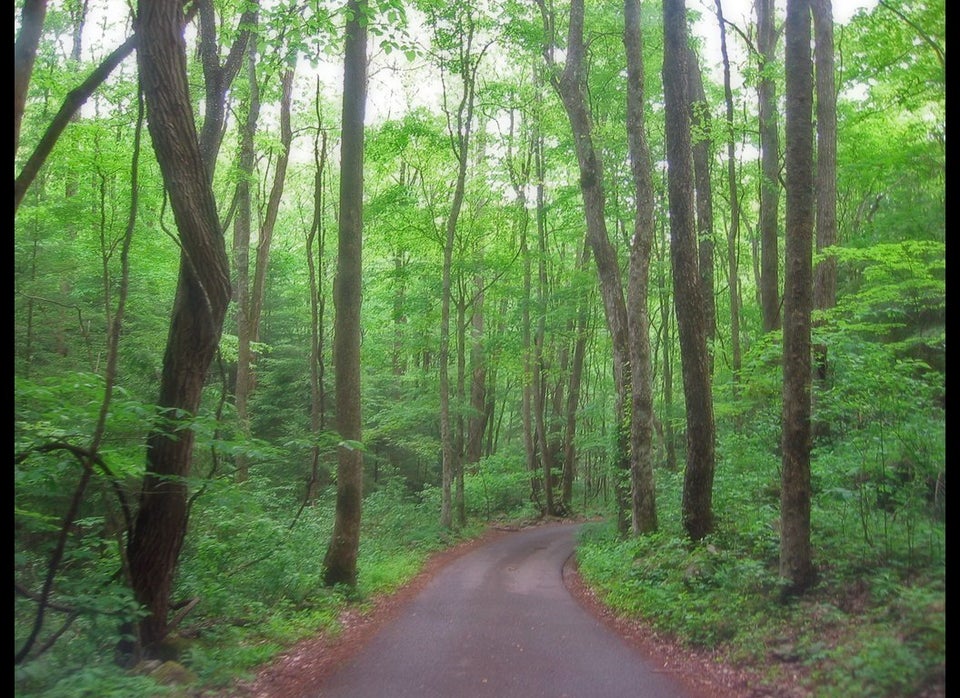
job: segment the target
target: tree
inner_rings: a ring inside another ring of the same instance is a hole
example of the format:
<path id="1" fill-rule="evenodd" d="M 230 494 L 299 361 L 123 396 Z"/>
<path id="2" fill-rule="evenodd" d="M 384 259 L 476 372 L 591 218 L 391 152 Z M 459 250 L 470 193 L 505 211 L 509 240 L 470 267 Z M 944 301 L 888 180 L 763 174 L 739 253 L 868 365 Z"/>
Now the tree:
<path id="1" fill-rule="evenodd" d="M 714 366 L 714 345 L 717 329 L 714 273 L 713 206 L 711 167 L 712 153 L 711 116 L 703 85 L 703 79 L 697 54 L 693 46 L 689 44 L 687 57 L 689 98 L 691 113 L 691 132 L 696 210 L 699 273 L 703 289 L 706 336 L 710 353 L 710 367 L 712 373 Z M 735 367 L 739 365 L 739 319 L 736 332 L 731 332 Z M 738 208 L 737 201 L 732 201 L 731 209 Z M 731 287 L 736 289 L 739 284 L 731 282 Z M 734 185 L 733 194 L 737 191 Z"/>
<path id="2" fill-rule="evenodd" d="M 455 478 L 459 478 L 461 464 L 459 451 L 456 447 L 450 404 L 451 389 L 449 375 L 450 353 L 450 309 L 452 293 L 452 267 L 457 228 L 465 196 L 469 151 L 473 126 L 477 73 L 484 54 L 489 47 L 490 42 L 475 53 L 473 47 L 476 39 L 477 23 L 474 6 L 459 4 L 453 7 L 454 16 L 443 19 L 436 8 L 431 8 L 431 22 L 437 44 L 445 50 L 452 50 L 457 56 L 451 63 L 452 67 L 441 66 L 442 73 L 450 70 L 459 76 L 461 90 L 454 109 L 447 107 L 448 93 L 445 85 L 443 97 L 451 146 L 458 164 L 457 175 L 450 207 L 444 221 L 443 263 L 441 289 L 441 317 L 439 359 L 440 387 L 440 430 L 442 457 L 441 525 L 448 528 L 453 526 L 452 486 Z M 449 22 L 450 28 L 440 26 Z"/>
<path id="3" fill-rule="evenodd" d="M 657 520 L 652 450 L 653 418 L 653 385 L 650 343 L 649 292 L 649 270 L 654 230 L 654 203 L 651 162 L 644 126 L 644 72 L 639 0 L 624 0 L 624 40 L 627 62 L 627 135 L 630 151 L 636 209 L 629 267 L 627 317 L 630 340 L 631 393 L 631 452 L 632 528 L 634 534 L 651 532 L 657 529 Z"/>
<path id="4" fill-rule="evenodd" d="M 664 31 L 664 60 L 663 75 L 666 117 L 666 149 L 667 153 L 671 248 L 675 304 L 680 344 L 687 428 L 687 455 L 682 504 L 683 526 L 692 540 L 700 540 L 713 530 L 712 492 L 715 464 L 715 430 L 701 281 L 697 265 L 696 223 L 694 212 L 693 171 L 687 79 L 687 34 L 685 0 L 663 0 Z"/>
<path id="5" fill-rule="evenodd" d="M 816 119 L 817 134 L 816 145 L 816 249 L 819 252 L 837 243 L 837 184 L 836 179 L 837 157 L 837 118 L 834 61 L 833 13 L 831 0 L 815 0 L 811 3 L 815 31 Z M 828 309 L 836 306 L 837 260 L 829 254 L 816 265 L 814 273 L 814 309 Z M 825 354 L 820 361 L 825 366 Z"/>
<path id="6" fill-rule="evenodd" d="M 256 74 L 256 42 L 251 42 L 248 51 L 247 72 L 249 95 L 247 99 L 247 113 L 239 137 L 239 152 L 237 165 L 239 174 L 236 190 L 236 213 L 234 221 L 233 251 L 235 275 L 235 296 L 237 323 L 237 356 L 236 377 L 234 383 L 234 401 L 240 433 L 244 436 L 249 436 L 248 397 L 252 387 L 252 343 L 255 339 L 252 328 L 249 274 L 250 267 L 249 262 L 252 208 L 250 187 L 253 177 L 255 158 L 255 148 L 254 144 L 260 111 L 260 98 Z M 246 479 L 248 468 L 245 455 L 241 453 L 236 456 L 237 477 L 240 482 Z"/>
<path id="7" fill-rule="evenodd" d="M 336 423 L 339 434 L 336 513 L 333 533 L 324 559 L 324 583 L 330 586 L 340 583 L 356 586 L 363 488 L 363 454 L 361 447 L 360 320 L 362 263 L 364 132 L 367 74 L 367 28 L 369 9 L 366 0 L 348 0 L 345 30 L 341 157 L 340 210 L 337 269 L 334 285 L 335 326 L 333 355 L 335 378 Z"/>
<path id="8" fill-rule="evenodd" d="M 727 160 L 727 174 L 730 210 L 730 222 L 727 238 L 727 254 L 730 313 L 731 357 L 731 365 L 735 390 L 741 366 L 740 321 L 740 299 L 737 242 L 739 237 L 740 219 L 740 207 L 738 195 L 735 140 L 734 135 L 734 109 L 729 60 L 726 41 L 726 29 L 720 0 L 716 0 L 717 14 L 720 34 L 724 81 L 724 91 L 726 110 Z"/>
<path id="9" fill-rule="evenodd" d="M 758 30 L 757 41 L 760 58 L 760 75 L 758 87 L 761 164 L 760 203 L 760 292 L 763 328 L 768 332 L 780 327 L 779 257 L 778 248 L 778 221 L 780 180 L 778 114 L 776 90 L 775 70 L 777 35 L 774 20 L 774 0 L 756 0 Z"/>
<path id="10" fill-rule="evenodd" d="M 810 0 L 788 0 L 785 28 L 786 112 L 786 227 L 783 332 L 783 377 L 780 551 L 779 574 L 786 582 L 786 591 L 800 593 L 815 581 L 810 534 L 811 488 L 810 474 L 811 422 L 811 346 L 810 333 L 812 302 L 812 252 L 814 203 L 812 102 L 813 98 L 813 75 L 811 55 Z"/>
<path id="11" fill-rule="evenodd" d="M 161 411 L 159 423 L 147 437 L 147 467 L 141 490 L 140 505 L 127 549 L 131 584 L 135 597 L 148 613 L 139 623 L 139 642 L 149 650 L 166 637 L 172 580 L 187 527 L 187 480 L 190 474 L 195 436 L 190 424 L 200 405 L 205 377 L 218 345 L 231 291 L 228 259 L 218 217 L 213 190 L 201 154 L 187 78 L 183 12 L 181 0 L 142 0 L 139 5 L 140 18 L 138 61 L 147 110 L 149 130 L 176 221 L 181 249 L 180 272 L 163 363 L 158 401 Z"/>
<path id="12" fill-rule="evenodd" d="M 627 314 L 616 250 L 609 237 L 605 217 L 605 199 L 602 164 L 599 151 L 595 146 L 586 86 L 584 30 L 584 0 L 573 0 L 570 7 L 566 60 L 561 71 L 555 60 L 554 18 L 543 0 L 537 0 L 546 33 L 543 54 L 550 72 L 550 81 L 562 101 L 573 134 L 580 175 L 580 185 L 588 236 L 596 266 L 608 329 L 611 335 L 614 380 L 616 395 L 615 419 L 618 479 L 616 487 L 619 511 L 618 529 L 626 531 L 627 489 L 624 484 L 630 471 L 628 442 L 629 422 L 626 411 L 630 403 L 630 365 L 628 342 Z"/>

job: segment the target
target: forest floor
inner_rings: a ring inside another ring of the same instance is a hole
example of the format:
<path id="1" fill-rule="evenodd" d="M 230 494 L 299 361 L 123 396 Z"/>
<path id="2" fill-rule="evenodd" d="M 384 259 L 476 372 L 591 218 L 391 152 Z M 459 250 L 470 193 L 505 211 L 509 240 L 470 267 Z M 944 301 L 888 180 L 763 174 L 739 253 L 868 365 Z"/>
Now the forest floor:
<path id="1" fill-rule="evenodd" d="M 415 578 L 393 593 L 374 599 L 360 607 L 350 607 L 341 618 L 342 630 L 334 636 L 323 635 L 299 642 L 270 663 L 260 668 L 251 680 L 237 682 L 226 691 L 203 694 L 205 698 L 305 698 L 316 695 L 320 684 L 333 671 L 362 647 L 382 627 L 393 619 L 406 603 L 418 594 L 443 567 L 465 553 L 505 535 L 516 528 L 490 528 L 483 536 L 459 544 L 433 555 Z M 807 698 L 814 695 L 797 684 L 804 667 L 795 664 L 790 671 L 776 672 L 781 678 L 772 683 L 769 671 L 762 677 L 755 668 L 732 665 L 710 650 L 689 648 L 672 638 L 663 636 L 637 620 L 620 617 L 605 606 L 583 581 L 572 561 L 564 569 L 564 585 L 583 607 L 619 634 L 643 655 L 688 686 L 692 694 L 706 698 Z M 770 662 L 782 661 L 773 655 Z"/>

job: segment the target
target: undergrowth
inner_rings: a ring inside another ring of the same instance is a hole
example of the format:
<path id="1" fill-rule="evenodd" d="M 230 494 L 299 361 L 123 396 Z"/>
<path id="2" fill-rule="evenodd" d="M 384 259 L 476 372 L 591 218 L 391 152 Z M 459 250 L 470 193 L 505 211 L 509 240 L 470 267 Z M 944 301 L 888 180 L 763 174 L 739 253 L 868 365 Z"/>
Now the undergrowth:
<path id="1" fill-rule="evenodd" d="M 679 527 L 683 473 L 658 469 L 656 483 L 660 530 L 652 535 L 622 538 L 610 522 L 587 524 L 581 529 L 577 557 L 581 574 L 607 604 L 624 616 L 641 619 L 660 632 L 692 648 L 701 648 L 763 676 L 770 692 L 788 681 L 818 698 L 898 698 L 943 694 L 945 674 L 945 521 L 930 485 L 944 462 L 942 446 L 937 446 L 943 422 L 926 422 L 922 431 L 917 423 L 924 415 L 881 415 L 884 423 L 846 435 L 843 443 L 822 444 L 813 454 L 812 542 L 818 576 L 815 586 L 800 596 L 784 595 L 778 571 L 779 539 L 779 463 L 760 424 L 753 437 L 732 429 L 719 443 L 714 496 L 715 532 L 693 544 Z M 899 471 L 908 451 L 912 470 L 907 477 Z M 880 428 L 888 431 L 884 445 Z M 896 477 L 882 477 L 886 469 Z"/>

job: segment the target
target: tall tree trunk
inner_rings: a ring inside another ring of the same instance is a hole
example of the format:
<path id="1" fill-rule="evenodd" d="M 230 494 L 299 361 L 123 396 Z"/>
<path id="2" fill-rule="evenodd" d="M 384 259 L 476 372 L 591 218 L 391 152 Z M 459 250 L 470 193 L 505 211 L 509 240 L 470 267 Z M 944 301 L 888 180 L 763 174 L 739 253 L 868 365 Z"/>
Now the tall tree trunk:
<path id="1" fill-rule="evenodd" d="M 336 423 L 341 442 L 338 448 L 337 495 L 334 529 L 324 559 L 324 583 L 329 586 L 339 584 L 356 585 L 363 491 L 363 455 L 360 445 L 361 438 L 360 325 L 362 265 L 364 133 L 367 80 L 367 29 L 369 11 L 366 0 L 348 0 L 345 30 L 342 117 L 338 251 L 337 271 L 334 287 L 335 318 L 334 351 Z"/>
<path id="2" fill-rule="evenodd" d="M 642 49 L 640 0 L 624 0 L 625 25 L 624 40 L 627 63 L 627 131 L 636 204 L 636 212 L 631 246 L 628 285 L 627 321 L 628 325 L 632 382 L 631 444 L 632 530 L 634 534 L 653 532 L 658 527 L 653 468 L 653 414 L 652 363 L 650 346 L 649 291 L 649 272 L 654 226 L 654 204 L 651 160 L 644 128 L 644 71 Z"/>
<path id="3" fill-rule="evenodd" d="M 535 423 L 540 460 L 542 483 L 544 498 L 543 514 L 550 517 L 555 514 L 553 477 L 554 463 L 554 453 L 551 447 L 547 411 L 548 375 L 546 353 L 546 320 L 548 300 L 548 286 L 546 266 L 547 244 L 546 206 L 543 201 L 538 199 L 537 214 L 537 243 L 538 247 L 537 262 L 537 320 L 534 338 L 534 369 L 533 374 Z M 538 181 L 543 181 L 543 150 L 538 148 L 537 153 L 537 161 Z M 542 195 L 543 190 L 538 188 L 538 193 Z"/>
<path id="4" fill-rule="evenodd" d="M 142 86 L 148 110 L 149 130 L 174 214 L 182 247 L 179 279 L 163 363 L 158 404 L 164 412 L 160 427 L 148 434 L 146 472 L 134 528 L 128 544 L 131 584 L 136 599 L 149 613 L 139 623 L 139 638 L 143 646 L 150 648 L 166 637 L 171 587 L 187 525 L 187 483 L 191 468 L 194 431 L 187 427 L 200 404 L 205 377 L 219 341 L 231 291 L 228 256 L 220 227 L 213 191 L 201 155 L 187 79 L 182 4 L 179 0 L 141 0 L 139 5 L 140 39 L 138 58 Z"/>
<path id="5" fill-rule="evenodd" d="M 243 196 L 238 196 L 238 220 L 245 218 L 246 238 L 244 281 L 247 286 L 242 289 L 243 297 L 240 312 L 243 316 L 243 322 L 238 328 L 238 362 L 235 395 L 238 419 L 244 436 L 250 437 L 250 430 L 247 406 L 250 395 L 256 387 L 255 363 L 257 356 L 252 346 L 260 340 L 260 325 L 265 297 L 267 272 L 272 238 L 284 186 L 292 134 L 290 120 L 293 68 L 285 69 L 281 82 L 280 124 L 281 128 L 281 150 L 279 154 L 263 223 L 260 227 L 256 251 L 253 284 L 249 288 L 249 249 L 251 209 L 249 183 L 253 177 L 253 137 L 259 112 L 259 94 L 254 68 L 251 68 L 251 100 L 257 100 L 253 123 L 249 125 L 249 162 L 243 162 L 243 170 L 248 176 L 237 186 L 242 188 Z M 236 458 L 237 480 L 242 482 L 248 478 L 248 460 L 241 452 Z"/>
<path id="6" fill-rule="evenodd" d="M 521 300 L 521 340 L 523 353 L 522 418 L 524 450 L 526 458 L 526 469 L 530 476 L 530 500 L 539 505 L 540 481 L 537 475 L 538 468 L 536 438 L 536 431 L 534 423 L 534 393 L 536 389 L 536 363 L 530 307 L 532 303 L 532 259 L 527 241 L 528 226 L 525 219 L 521 223 L 520 251 L 523 262 L 523 292 Z M 526 216 L 525 205 L 520 211 L 521 216 Z M 542 185 L 538 183 L 538 190 Z M 540 199 L 538 195 L 538 207 Z"/>
<path id="7" fill-rule="evenodd" d="M 734 137 L 734 111 L 729 60 L 726 43 L 726 33 L 720 0 L 715 0 L 720 33 L 722 58 L 724 73 L 724 86 L 726 109 L 728 186 L 731 216 L 727 239 L 728 280 L 730 312 L 731 347 L 731 365 L 733 380 L 733 388 L 735 393 L 741 367 L 739 276 L 738 247 L 740 220 L 740 213 L 737 182 L 736 153 Z"/>
<path id="8" fill-rule="evenodd" d="M 238 166 L 239 176 L 236 193 L 236 211 L 234 222 L 233 254 L 236 278 L 234 294 L 237 316 L 237 338 L 238 342 L 236 374 L 234 389 L 235 408 L 240 433 L 245 437 L 251 436 L 247 407 L 249 394 L 252 388 L 252 344 L 254 340 L 251 324 L 249 269 L 249 258 L 251 234 L 252 202 L 250 187 L 254 172 L 255 150 L 255 140 L 260 108 L 259 92 L 256 75 L 256 41 L 249 44 L 247 77 L 250 93 L 245 122 L 240 134 L 240 149 Z M 247 480 L 248 471 L 247 458 L 240 452 L 235 459 L 237 482 Z"/>
<path id="9" fill-rule="evenodd" d="M 319 483 L 320 447 L 317 441 L 325 426 L 324 357 L 324 332 L 325 296 L 321 289 L 325 275 L 324 270 L 325 229 L 323 225 L 324 201 L 323 181 L 327 155 L 327 135 L 320 125 L 318 117 L 317 136 L 314 143 L 314 208 L 311 226 L 306 242 L 309 277 L 311 316 L 311 341 L 310 364 L 311 405 L 310 414 L 311 434 L 315 443 L 311 450 L 311 466 L 305 494 L 305 502 L 310 505 L 314 504 L 318 495 Z M 318 77 L 315 103 L 319 104 L 320 94 Z"/>
<path id="10" fill-rule="evenodd" d="M 594 145 L 590 112 L 586 94 L 586 77 L 584 71 L 584 1 L 580 0 L 571 1 L 565 65 L 558 75 L 554 55 L 553 19 L 543 0 L 537 0 L 550 43 L 544 47 L 544 56 L 551 73 L 551 82 L 562 101 L 570 124 L 579 166 L 581 195 L 583 199 L 587 230 L 597 271 L 613 353 L 613 368 L 616 397 L 614 428 L 616 435 L 615 465 L 617 472 L 618 529 L 624 534 L 628 526 L 626 513 L 630 508 L 629 480 L 630 468 L 628 413 L 631 398 L 627 314 L 616 250 L 609 237 L 605 217 L 605 196 L 603 184 L 603 169 L 599 153 Z"/>
<path id="11" fill-rule="evenodd" d="M 768 332 L 780 327 L 779 265 L 778 242 L 778 220 L 780 181 L 778 115 L 776 89 L 776 82 L 772 73 L 776 59 L 777 34 L 774 21 L 775 0 L 756 0 L 758 29 L 757 40 L 760 57 L 760 76 L 758 89 L 761 160 L 760 205 L 760 291 L 763 328 Z"/>
<path id="12" fill-rule="evenodd" d="M 443 253 L 439 371 L 440 405 L 440 429 L 442 456 L 440 524 L 445 528 L 453 528 L 452 485 L 460 467 L 459 453 L 454 442 L 455 434 L 451 420 L 449 367 L 450 339 L 450 308 L 452 292 L 452 266 L 456 231 L 465 195 L 466 179 L 474 109 L 476 74 L 487 46 L 475 55 L 473 49 L 475 26 L 472 6 L 457 7 L 455 11 L 465 13 L 462 22 L 458 23 L 460 60 L 459 65 L 459 77 L 461 81 L 461 92 L 456 109 L 447 113 L 450 139 L 458 162 L 458 171 L 449 213 L 445 222 L 445 235 Z M 444 91 L 444 106 L 445 110 L 447 95 Z"/>
<path id="13" fill-rule="evenodd" d="M 787 583 L 787 591 L 800 593 L 815 581 L 810 535 L 811 489 L 810 477 L 811 417 L 811 360 L 810 329 L 812 305 L 812 254 L 814 222 L 812 97 L 813 99 L 810 0 L 788 0 L 785 30 L 786 114 L 786 228 L 783 335 L 783 393 L 781 495 L 781 536 L 779 574 Z"/>
<path id="14" fill-rule="evenodd" d="M 511 167 L 511 179 L 517 199 L 517 223 L 519 230 L 519 253 L 522 264 L 522 294 L 520 299 L 522 364 L 521 408 L 522 433 L 525 457 L 525 466 L 530 478 L 530 501 L 540 506 L 540 481 L 537 475 L 538 469 L 536 439 L 534 422 L 535 354 L 531 313 L 532 297 L 532 257 L 528 244 L 529 221 L 526 194 L 532 158 L 536 160 L 537 173 L 536 182 L 536 195 L 537 217 L 544 215 L 544 184 L 540 176 L 542 167 L 542 139 L 540 135 L 538 122 L 534 120 L 534 126 L 530 133 L 529 154 L 526 158 L 521 158 L 521 165 Z"/>
<path id="15" fill-rule="evenodd" d="M 284 189 L 292 139 L 291 114 L 292 91 L 295 72 L 293 67 L 286 67 L 281 78 L 280 124 L 280 148 L 263 222 L 260 228 L 257 249 L 255 272 L 251 297 L 251 326 L 253 341 L 260 341 L 260 325 L 266 293 L 267 277 L 273 235 Z"/>
<path id="16" fill-rule="evenodd" d="M 458 275 L 458 290 L 456 328 L 456 363 L 457 367 L 455 395 L 457 407 L 454 440 L 454 451 L 456 455 L 454 502 L 454 507 L 458 528 L 466 525 L 463 456 L 465 449 L 465 420 L 463 407 L 466 403 L 466 307 L 467 303 L 462 275 Z"/>
<path id="17" fill-rule="evenodd" d="M 671 250 L 675 304 L 680 342 L 687 429 L 687 458 L 682 501 L 683 526 L 692 540 L 700 540 L 713 530 L 712 492 L 715 466 L 715 429 L 701 285 L 697 263 L 695 207 L 688 93 L 686 84 L 687 34 L 685 0 L 663 0 L 664 35 L 664 60 L 663 77 L 665 98 Z"/>
<path id="18" fill-rule="evenodd" d="M 471 368 L 470 395 L 471 415 L 468 421 L 467 440 L 465 451 L 465 462 L 470 463 L 477 463 L 482 455 L 483 438 L 487 424 L 487 400 L 486 396 L 487 380 L 487 361 L 484 346 L 484 279 L 478 275 L 474 278 L 475 293 L 471 326 Z"/>
<path id="19" fill-rule="evenodd" d="M 816 193 L 816 248 L 819 253 L 837 243 L 836 180 L 837 121 L 834 58 L 833 17 L 831 0 L 813 0 L 811 4 L 814 24 L 815 44 L 817 156 Z M 813 308 L 817 310 L 831 309 L 836 305 L 837 260 L 835 256 L 829 255 L 820 260 L 814 268 L 813 293 Z M 825 383 L 828 371 L 828 348 L 825 343 L 819 342 L 814 345 L 814 378 Z M 828 434 L 830 427 L 827 421 L 817 420 L 813 427 L 817 435 Z"/>
<path id="20" fill-rule="evenodd" d="M 564 448 L 561 495 L 561 502 L 567 511 L 571 510 L 577 455 L 575 442 L 577 421 L 577 412 L 580 401 L 581 387 L 588 334 L 589 311 L 588 307 L 589 297 L 579 296 L 574 329 L 575 343 L 572 364 L 570 369 L 565 416 L 566 420 L 563 440 Z M 577 276 L 590 262 L 590 248 L 588 240 L 584 239 L 581 253 L 577 263 Z"/>
<path id="21" fill-rule="evenodd" d="M 812 4 L 815 33 L 815 51 L 817 114 L 816 240 L 816 248 L 818 252 L 837 243 L 836 180 L 837 156 L 837 121 L 834 55 L 833 18 L 831 0 L 812 0 Z M 836 305 L 836 257 L 828 256 L 816 265 L 814 283 L 814 309 L 828 309 Z"/>
<path id="22" fill-rule="evenodd" d="M 688 45 L 688 79 L 689 99 L 691 107 L 692 151 L 694 172 L 699 270 L 703 289 L 705 325 L 711 374 L 714 367 L 714 353 L 713 346 L 717 330 L 714 269 L 714 230 L 711 173 L 712 152 L 711 117 L 703 85 L 701 71 L 697 55 L 693 47 Z"/>

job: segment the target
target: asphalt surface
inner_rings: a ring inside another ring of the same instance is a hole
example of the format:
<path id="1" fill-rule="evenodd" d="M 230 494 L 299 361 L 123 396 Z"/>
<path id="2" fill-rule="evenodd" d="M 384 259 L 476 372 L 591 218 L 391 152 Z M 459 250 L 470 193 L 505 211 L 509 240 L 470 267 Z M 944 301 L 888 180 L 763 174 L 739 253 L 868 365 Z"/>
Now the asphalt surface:
<path id="1" fill-rule="evenodd" d="M 579 605 L 563 586 L 563 566 L 574 550 L 576 524 L 552 524 L 511 533 L 461 557 L 442 570 L 403 610 L 395 620 L 380 630 L 363 649 L 321 684 L 317 698 L 686 698 L 691 693 L 651 663 Z"/>

